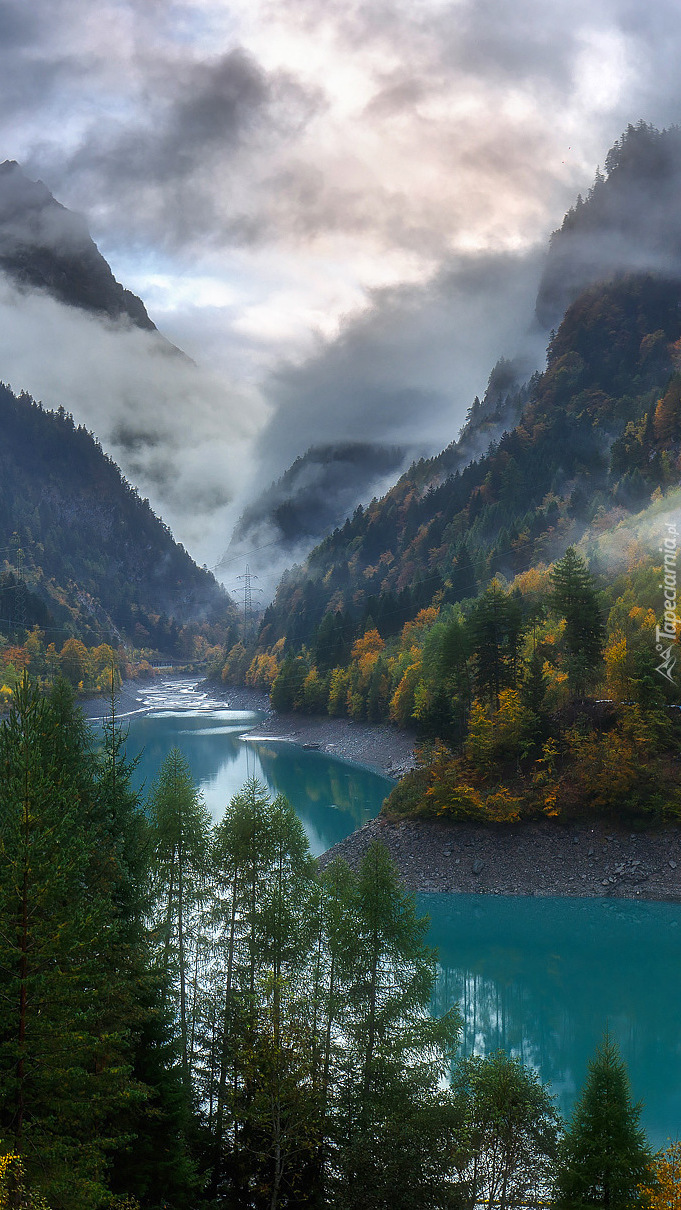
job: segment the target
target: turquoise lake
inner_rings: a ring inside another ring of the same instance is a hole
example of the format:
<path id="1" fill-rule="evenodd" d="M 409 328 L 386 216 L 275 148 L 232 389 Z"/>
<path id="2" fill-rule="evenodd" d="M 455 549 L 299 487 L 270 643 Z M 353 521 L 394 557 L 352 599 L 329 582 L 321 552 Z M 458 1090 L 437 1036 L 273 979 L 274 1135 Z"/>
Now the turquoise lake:
<path id="1" fill-rule="evenodd" d="M 463 1051 L 486 1053 L 500 1046 L 536 1068 L 543 1080 L 550 1080 L 562 1112 L 568 1112 L 584 1079 L 589 1058 L 607 1026 L 616 1037 L 629 1069 L 634 1096 L 644 1102 L 642 1120 L 655 1146 L 681 1134 L 681 905 L 593 899 L 430 894 L 419 896 L 419 905 L 431 918 L 430 940 L 439 950 L 439 975 L 435 998 L 437 1012 L 458 1001 L 464 1020 Z M 140 710 L 127 718 L 129 756 L 142 752 L 136 775 L 138 786 L 149 786 L 164 756 L 175 744 L 184 751 L 213 818 L 219 819 L 227 801 L 248 776 L 257 776 L 275 793 L 285 793 L 301 818 L 313 852 L 317 855 L 375 815 L 393 783 L 371 771 L 278 741 L 248 740 L 248 731 L 260 716 L 231 711 L 192 690 L 190 682 L 149 688 Z"/>

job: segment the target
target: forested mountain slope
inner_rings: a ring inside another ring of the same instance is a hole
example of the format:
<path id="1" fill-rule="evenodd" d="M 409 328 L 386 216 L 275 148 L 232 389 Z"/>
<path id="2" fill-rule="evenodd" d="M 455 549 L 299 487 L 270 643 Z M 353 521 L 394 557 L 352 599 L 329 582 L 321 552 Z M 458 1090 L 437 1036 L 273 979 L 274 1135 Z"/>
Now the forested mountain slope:
<path id="1" fill-rule="evenodd" d="M 316 540 L 345 518 L 365 492 L 379 477 L 392 478 L 405 463 L 404 453 L 398 448 L 358 441 L 314 446 L 298 457 L 288 469 L 245 509 L 236 526 L 225 559 L 232 555 L 232 550 L 274 541 L 284 549 L 295 550 L 296 545 L 310 539 Z"/>
<path id="2" fill-rule="evenodd" d="M 312 552 L 304 567 L 287 574 L 264 618 L 259 643 L 262 650 L 283 637 L 293 646 L 311 642 L 326 612 L 342 616 L 357 634 L 368 619 L 384 634 L 394 633 L 422 607 L 470 598 L 497 572 L 508 578 L 536 563 L 556 558 L 596 520 L 612 512 L 640 508 L 656 488 L 676 483 L 681 429 L 681 376 L 678 372 L 681 330 L 681 288 L 678 283 L 646 275 L 627 275 L 584 291 L 569 309 L 549 348 L 546 371 L 530 382 L 520 419 L 482 456 L 461 468 L 455 446 L 430 462 L 414 465 L 384 498 L 360 509 Z"/>
<path id="3" fill-rule="evenodd" d="M 681 269 L 681 128 L 675 126 L 661 131 L 642 121 L 635 126 L 631 124 L 606 155 L 603 174 L 599 171 L 586 199 L 579 196 L 575 205 L 567 213 L 559 230 L 553 234 L 537 300 L 537 316 L 546 329 L 557 326 L 567 307 L 586 286 L 607 280 L 624 269 L 639 271 L 650 270 L 679 277 Z"/>
<path id="4" fill-rule="evenodd" d="M 3 620 L 0 631 L 18 620 L 4 614 L 21 594 L 11 591 L 22 561 L 29 593 L 27 622 L 45 623 L 49 613 L 59 626 L 96 640 L 121 632 L 137 644 L 173 653 L 181 626 L 188 623 L 215 623 L 225 634 L 234 606 L 209 572 L 198 567 L 149 505 L 122 476 L 118 467 L 102 450 L 94 436 L 62 410 L 49 413 L 27 395 L 15 396 L 6 386 L 0 385 L 0 568 L 4 568 Z"/>

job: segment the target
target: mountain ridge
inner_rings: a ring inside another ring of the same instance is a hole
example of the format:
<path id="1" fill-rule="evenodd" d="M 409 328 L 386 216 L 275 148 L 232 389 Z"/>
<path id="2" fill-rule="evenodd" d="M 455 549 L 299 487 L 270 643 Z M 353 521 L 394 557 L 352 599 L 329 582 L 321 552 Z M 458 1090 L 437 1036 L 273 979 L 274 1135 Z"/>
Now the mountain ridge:
<path id="1" fill-rule="evenodd" d="M 24 573 L 29 588 L 71 633 L 98 641 L 119 631 L 138 646 L 174 653 L 182 628 L 203 625 L 227 632 L 235 611 L 231 600 L 207 570 L 199 568 L 116 465 L 85 426 L 76 426 L 66 410 L 48 411 L 26 394 L 17 395 L 0 383 L 0 546 L 5 551 L 4 576 L 17 575 L 17 548 L 22 551 Z"/>
<path id="2" fill-rule="evenodd" d="M 448 472 L 455 460 L 452 448 L 424 465 L 415 464 L 382 499 L 362 508 L 314 549 L 303 566 L 284 576 L 272 605 L 265 611 L 258 649 L 268 648 L 283 637 L 292 648 L 311 643 L 326 613 L 340 614 L 359 630 L 370 621 L 383 633 L 393 632 L 427 606 L 470 598 L 497 573 L 510 578 L 535 563 L 550 561 L 581 536 L 599 511 L 638 507 L 656 488 L 677 481 L 680 433 L 676 398 L 681 330 L 681 284 L 646 275 L 629 275 L 585 290 L 571 306 L 549 347 L 547 369 L 531 381 L 519 420 L 479 457 Z"/>
<path id="3" fill-rule="evenodd" d="M 43 289 L 59 301 L 116 321 L 124 320 L 146 331 L 158 332 L 141 299 L 120 284 L 92 239 L 85 219 L 58 202 L 43 182 L 30 180 L 15 160 L 0 162 L 0 267 L 20 288 Z"/>

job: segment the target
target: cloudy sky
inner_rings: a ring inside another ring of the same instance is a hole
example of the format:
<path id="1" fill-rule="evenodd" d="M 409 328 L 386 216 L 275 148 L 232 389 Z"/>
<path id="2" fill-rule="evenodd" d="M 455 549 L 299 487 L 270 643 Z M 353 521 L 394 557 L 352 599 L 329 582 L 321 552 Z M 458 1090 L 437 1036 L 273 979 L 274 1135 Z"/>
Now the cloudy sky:
<path id="1" fill-rule="evenodd" d="M 0 342 L 0 376 L 67 407 L 96 428 L 200 561 L 216 562 L 243 501 L 313 443 L 363 438 L 434 450 L 454 438 L 474 393 L 481 393 L 496 357 L 522 349 L 539 358 L 539 343 L 528 344 L 541 249 L 578 191 L 588 189 L 597 166 L 626 124 L 642 118 L 659 126 L 681 120 L 680 28 L 673 0 L 403 0 L 33 0 L 0 0 L 1 158 L 16 159 L 66 205 L 82 212 L 118 279 L 141 295 L 158 327 L 198 363 L 205 377 L 171 398 L 176 384 L 164 369 L 155 399 L 156 370 L 141 369 L 145 350 L 132 349 L 122 385 L 114 346 L 98 349 L 99 404 L 94 403 L 91 330 L 45 315 L 45 300 L 27 300 Z M 115 444 L 122 398 L 149 436 L 148 449 Z M 35 356 L 33 324 L 48 324 L 54 338 Z M 138 373 L 146 387 L 131 404 Z"/>

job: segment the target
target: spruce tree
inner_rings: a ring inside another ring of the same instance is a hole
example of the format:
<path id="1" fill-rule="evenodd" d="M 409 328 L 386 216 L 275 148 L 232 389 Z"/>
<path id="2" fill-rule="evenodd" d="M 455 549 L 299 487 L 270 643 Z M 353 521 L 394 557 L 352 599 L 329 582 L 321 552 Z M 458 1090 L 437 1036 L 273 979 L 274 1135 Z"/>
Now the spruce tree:
<path id="1" fill-rule="evenodd" d="M 590 1063 L 587 1080 L 561 1144 L 557 1174 L 555 1205 L 558 1210 L 582 1210 L 587 1206 L 608 1207 L 612 1210 L 629 1210 L 645 1204 L 640 1188 L 651 1179 L 651 1152 L 639 1120 L 641 1105 L 632 1103 L 628 1075 L 615 1043 L 607 1034 Z"/>
<path id="2" fill-rule="evenodd" d="M 470 1205 L 486 1204 L 504 1210 L 544 1199 L 549 1189 L 557 1143 L 558 1115 L 547 1085 L 542 1085 L 536 1074 L 501 1050 L 486 1057 L 475 1055 L 460 1059 L 456 1065 L 451 1093 L 459 1131 L 458 1168 Z"/>
<path id="3" fill-rule="evenodd" d="M 497 579 L 494 579 L 488 589 L 475 603 L 471 611 L 469 625 L 473 653 L 475 657 L 476 683 L 478 693 L 489 701 L 494 708 L 498 707 L 501 689 L 516 687 L 521 642 L 523 633 L 522 609 L 518 597 L 513 593 L 506 593 Z"/>
<path id="4" fill-rule="evenodd" d="M 593 577 L 584 561 L 571 546 L 563 558 L 554 565 L 550 575 L 552 586 L 551 606 L 558 615 L 564 617 L 566 622 L 564 640 L 567 657 L 567 667 L 570 686 L 573 692 L 579 694 L 584 692 L 602 662 L 605 643 L 605 628 Z"/>
<path id="5" fill-rule="evenodd" d="M 133 1078 L 149 1092 L 147 1098 L 127 1099 L 117 1116 L 116 1125 L 123 1141 L 113 1152 L 108 1181 L 112 1192 L 122 1197 L 136 1197 L 146 1210 L 181 1210 L 195 1204 L 197 1178 L 186 1140 L 188 1117 L 175 1022 L 165 980 L 154 964 L 154 950 L 147 926 L 151 910 L 150 825 L 130 781 L 137 762 L 126 755 L 127 733 L 120 727 L 116 714 L 116 700 L 112 691 L 110 713 L 103 722 L 104 744 L 96 753 L 95 775 L 100 833 L 99 860 L 108 875 L 119 918 L 119 950 L 115 960 L 126 968 L 134 989 L 131 1060 Z"/>

